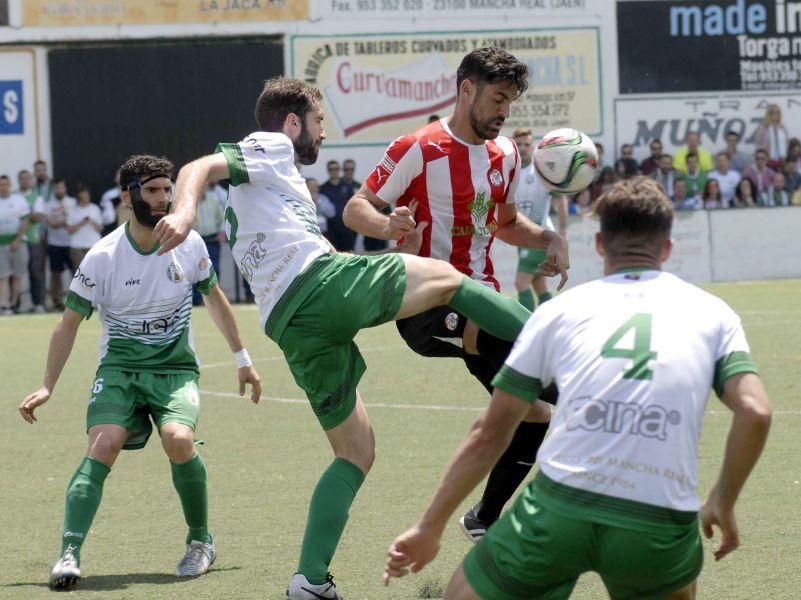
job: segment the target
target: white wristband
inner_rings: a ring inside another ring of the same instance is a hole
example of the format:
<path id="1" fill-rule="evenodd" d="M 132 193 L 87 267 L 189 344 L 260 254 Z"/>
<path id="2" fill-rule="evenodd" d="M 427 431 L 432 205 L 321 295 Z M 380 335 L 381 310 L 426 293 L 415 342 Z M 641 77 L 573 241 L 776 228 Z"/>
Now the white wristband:
<path id="1" fill-rule="evenodd" d="M 252 362 L 246 349 L 242 349 L 234 354 L 238 368 L 248 367 L 252 365 Z"/>

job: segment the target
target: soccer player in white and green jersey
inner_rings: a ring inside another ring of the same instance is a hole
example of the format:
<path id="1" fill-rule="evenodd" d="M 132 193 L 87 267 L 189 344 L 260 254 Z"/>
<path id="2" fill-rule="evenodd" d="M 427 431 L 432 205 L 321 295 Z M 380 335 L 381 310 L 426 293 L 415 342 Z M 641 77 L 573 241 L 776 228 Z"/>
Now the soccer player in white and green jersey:
<path id="1" fill-rule="evenodd" d="M 252 288 L 258 302 L 262 329 L 280 346 L 298 385 L 304 390 L 336 457 L 322 476 L 312 496 L 298 569 L 288 585 L 287 597 L 291 600 L 337 599 L 341 597 L 327 572 L 346 523 L 350 506 L 375 458 L 375 442 L 370 420 L 355 387 L 367 368 L 353 340 L 360 329 L 407 317 L 446 303 L 473 320 L 480 328 L 504 340 L 514 340 L 530 313 L 515 301 L 462 275 L 449 263 L 397 252 L 376 256 L 354 256 L 336 253 L 321 235 L 316 218 L 316 209 L 304 180 L 294 164 L 314 164 L 324 136 L 320 90 L 301 81 L 282 77 L 267 82 L 255 108 L 259 129 L 237 144 L 220 144 L 218 153 L 190 162 L 179 173 L 174 213 L 164 218 L 156 228 L 164 251 L 183 241 L 193 223 L 197 199 L 207 181 L 229 179 L 231 184 L 226 212 L 228 238 L 235 261 Z M 418 241 L 425 223 L 416 224 L 409 207 L 399 207 L 388 217 Z"/>
<path id="2" fill-rule="evenodd" d="M 533 135 L 531 129 L 518 129 L 512 134 L 520 155 L 520 177 L 515 196 L 515 203 L 518 211 L 540 226 L 553 231 L 554 226 L 550 216 L 551 203 L 556 209 L 560 235 L 566 238 L 568 217 L 568 200 L 565 195 L 552 193 L 546 188 L 537 174 L 533 161 Z M 536 293 L 536 304 L 540 305 L 552 298 L 546 277 L 542 274 L 540 265 L 546 262 L 546 251 L 542 249 L 518 247 L 518 264 L 515 276 L 515 285 L 520 303 L 530 310 L 534 311 Z"/>
<path id="3" fill-rule="evenodd" d="M 601 198 L 595 210 L 602 224 L 595 245 L 604 259 L 606 276 L 560 295 L 533 314 L 494 381 L 495 390 L 490 407 L 477 421 L 453 458 L 436 496 L 416 526 L 396 539 L 391 546 L 385 579 L 421 569 L 436 556 L 443 529 L 453 511 L 496 461 L 543 384 L 555 380 L 561 393 L 549 436 L 538 452 L 539 472 L 511 508 L 467 555 L 444 593 L 448 600 L 542 598 L 567 599 L 582 572 L 597 571 L 613 599 L 691 599 L 702 564 L 702 547 L 698 527 L 699 516 L 706 536 L 711 537 L 713 524 L 722 530 L 722 541 L 714 556 L 718 560 L 739 546 L 734 504 L 766 441 L 771 417 L 770 404 L 756 371 L 739 318 L 725 302 L 659 269 L 670 253 L 673 212 L 670 201 L 656 181 L 641 176 L 617 184 Z M 733 413 L 722 469 L 703 508 L 696 491 L 698 475 L 698 445 L 710 388 Z"/>
<path id="4" fill-rule="evenodd" d="M 100 363 L 89 394 L 87 414 L 88 450 L 67 488 L 61 556 L 51 571 L 50 585 L 55 588 L 71 588 L 80 578 L 80 553 L 101 499 L 104 483 L 121 449 L 144 448 L 152 430 L 151 420 L 156 424 L 164 449 L 170 461 L 173 482 L 180 499 L 188 529 L 186 553 L 176 569 L 178 577 L 204 574 L 214 561 L 215 551 L 208 525 L 206 470 L 201 458 L 194 450 L 193 436 L 199 415 L 198 368 L 190 322 L 193 283 L 202 291 L 211 318 L 237 356 L 240 395 L 250 383 L 252 402 L 259 402 L 260 380 L 244 349 L 232 311 L 219 286 L 202 238 L 194 231 L 183 244 L 167 253 L 156 254 L 159 247 L 153 228 L 169 209 L 172 193 L 173 164 L 165 158 L 139 155 L 128 158 L 121 168 L 122 200 L 133 209 L 130 220 L 94 245 L 75 272 L 63 314 L 51 338 L 43 386 L 25 398 L 18 409 L 29 424 L 36 421 L 34 410 L 49 400 L 70 353 L 81 322 L 97 310 L 103 326 Z"/>

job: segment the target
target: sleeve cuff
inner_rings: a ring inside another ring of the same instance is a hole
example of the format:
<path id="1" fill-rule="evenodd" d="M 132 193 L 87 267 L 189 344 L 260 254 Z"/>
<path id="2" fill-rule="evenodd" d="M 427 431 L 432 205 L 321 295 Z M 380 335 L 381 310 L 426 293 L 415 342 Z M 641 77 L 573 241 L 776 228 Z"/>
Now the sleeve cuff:
<path id="1" fill-rule="evenodd" d="M 79 295 L 73 291 L 69 291 L 65 301 L 65 306 L 82 315 L 85 319 L 89 319 L 93 311 L 92 302 Z"/>
<path id="2" fill-rule="evenodd" d="M 538 399 L 543 387 L 541 380 L 526 375 L 519 372 L 505 364 L 501 368 L 493 379 L 492 386 L 509 393 L 525 401 L 532 403 Z"/>
<path id="3" fill-rule="evenodd" d="M 719 398 L 722 397 L 724 385 L 727 380 L 736 374 L 748 372 L 758 374 L 757 368 L 749 353 L 742 351 L 737 351 L 728 354 L 722 357 L 716 362 L 713 386 L 714 390 Z"/>
<path id="4" fill-rule="evenodd" d="M 215 271 L 212 265 L 210 268 L 210 273 L 209 277 L 197 283 L 197 287 L 201 294 L 208 295 L 211 291 L 218 283 L 218 279 Z"/>
<path id="5" fill-rule="evenodd" d="M 217 145 L 215 152 L 222 152 L 229 166 L 230 178 L 231 185 L 237 186 L 244 183 L 249 183 L 249 178 L 243 155 L 238 144 L 222 143 Z"/>

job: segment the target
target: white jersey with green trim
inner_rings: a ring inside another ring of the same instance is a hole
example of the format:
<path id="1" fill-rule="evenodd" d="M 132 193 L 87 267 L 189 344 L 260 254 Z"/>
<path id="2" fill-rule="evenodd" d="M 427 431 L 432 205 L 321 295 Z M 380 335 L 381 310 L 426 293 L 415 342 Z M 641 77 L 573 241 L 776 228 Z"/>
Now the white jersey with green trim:
<path id="1" fill-rule="evenodd" d="M 92 247 L 75 272 L 66 305 L 89 318 L 93 309 L 97 309 L 103 328 L 100 345 L 101 353 L 100 366 L 141 371 L 197 370 L 198 365 L 190 321 L 192 306 L 192 286 L 197 283 L 206 294 L 217 281 L 203 239 L 193 230 L 179 247 L 159 256 L 155 249 L 146 253 L 141 251 L 130 236 L 127 222 L 99 241 Z"/>
<path id="2" fill-rule="evenodd" d="M 615 274 L 574 288 L 540 307 L 530 318 L 495 381 L 500 388 L 525 397 L 525 390 L 555 381 L 560 394 L 550 433 L 537 454 L 541 471 L 555 482 L 583 490 L 681 511 L 697 511 L 701 505 L 697 493 L 697 450 L 707 401 L 712 387 L 720 394 L 724 381 L 736 373 L 756 371 L 739 317 L 724 301 L 670 274 L 650 270 Z"/>
<path id="3" fill-rule="evenodd" d="M 551 200 L 552 196 L 551 192 L 545 187 L 537 173 L 533 162 L 525 167 L 521 167 L 520 177 L 515 199 L 517 210 L 537 224 L 554 231 L 553 223 L 550 217 Z"/>
<path id="4" fill-rule="evenodd" d="M 276 304 L 292 282 L 315 258 L 330 252 L 330 246 L 323 237 L 318 226 L 316 208 L 303 178 L 295 165 L 294 147 L 291 140 L 282 133 L 256 131 L 237 144 L 219 144 L 217 150 L 223 152 L 229 167 L 231 184 L 225 212 L 226 230 L 234 259 L 241 273 L 249 283 L 259 308 L 262 329 Z"/>

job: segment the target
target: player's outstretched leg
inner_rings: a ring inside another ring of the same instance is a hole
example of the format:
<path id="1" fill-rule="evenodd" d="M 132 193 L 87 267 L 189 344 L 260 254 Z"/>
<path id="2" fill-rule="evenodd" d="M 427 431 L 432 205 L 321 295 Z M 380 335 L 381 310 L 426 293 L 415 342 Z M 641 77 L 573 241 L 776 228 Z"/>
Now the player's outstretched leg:
<path id="1" fill-rule="evenodd" d="M 194 432 L 192 428 L 180 423 L 166 423 L 160 429 L 162 443 L 166 453 L 170 460 L 173 484 L 179 496 L 188 530 L 186 541 L 187 547 L 184 555 L 176 568 L 176 575 L 186 577 L 202 575 L 207 572 L 216 559 L 216 553 L 212 538 L 208 528 L 208 509 L 207 476 L 205 466 L 200 456 L 194 452 Z"/>
<path id="2" fill-rule="evenodd" d="M 401 307 L 394 319 L 396 320 L 412 316 L 436 306 L 447 304 L 470 319 L 482 330 L 503 340 L 514 341 L 531 313 L 516 301 L 497 292 L 461 274 L 450 263 L 401 253 L 405 265 L 406 286 Z"/>
<path id="3" fill-rule="evenodd" d="M 80 551 L 89 531 L 102 497 L 104 482 L 128 434 L 127 430 L 120 426 L 103 424 L 91 427 L 89 431 L 89 447 L 87 455 L 80 464 L 70 481 L 67 488 L 61 554 L 51 570 L 48 582 L 53 589 L 64 589 L 74 586 L 80 579 Z"/>
<path id="4" fill-rule="evenodd" d="M 342 595 L 338 591 L 328 570 L 349 516 L 348 511 L 356 495 L 373 463 L 375 455 L 375 437 L 365 408 L 357 392 L 355 408 L 341 424 L 325 431 L 336 457 L 320 479 L 312 495 L 297 573 L 290 579 L 286 596 L 287 600 L 342 600 Z"/>

